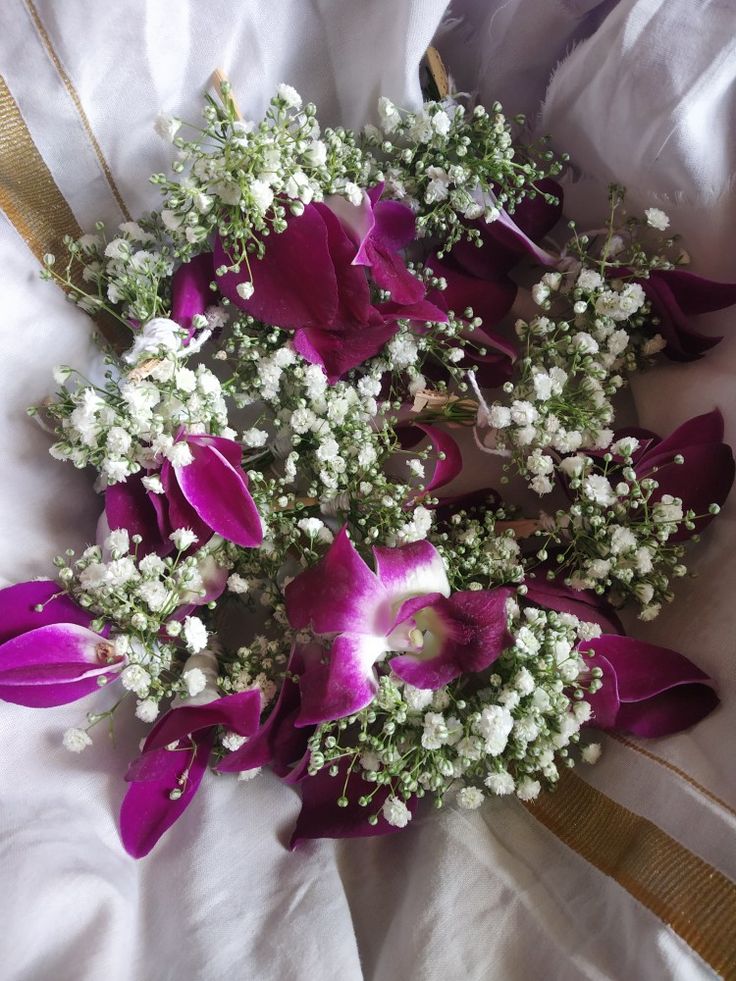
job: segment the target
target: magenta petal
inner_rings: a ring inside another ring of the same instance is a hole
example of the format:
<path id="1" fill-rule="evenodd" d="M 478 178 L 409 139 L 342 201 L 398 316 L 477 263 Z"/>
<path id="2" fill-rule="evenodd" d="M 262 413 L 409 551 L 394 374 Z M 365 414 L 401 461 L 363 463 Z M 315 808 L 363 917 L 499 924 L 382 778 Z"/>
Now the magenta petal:
<path id="1" fill-rule="evenodd" d="M 291 678 L 291 674 L 300 674 L 304 671 L 305 656 L 319 656 L 321 649 L 316 644 L 309 647 L 296 646 L 292 652 L 284 679 L 276 701 L 266 721 L 255 732 L 242 747 L 228 754 L 216 768 L 222 772 L 238 772 L 268 765 L 282 778 L 294 773 L 294 765 L 306 756 L 311 728 L 296 727 L 295 723 L 301 704 L 299 684 Z"/>
<path id="2" fill-rule="evenodd" d="M 323 722 L 340 719 L 359 711 L 371 702 L 379 687 L 373 666 L 386 650 L 386 638 L 362 634 L 342 633 L 335 638 L 328 651 L 310 652 L 300 679 L 301 707 L 295 725 L 300 726 L 317 725 Z"/>
<path id="3" fill-rule="evenodd" d="M 716 442 L 722 442 L 724 435 L 724 421 L 721 411 L 717 409 L 710 412 L 691 418 L 677 428 L 668 436 L 664 439 L 660 440 L 655 434 L 645 431 L 652 441 L 645 454 L 641 459 L 641 464 L 645 464 L 651 461 L 657 462 L 666 455 L 672 456 L 683 451 L 683 447 Z M 626 430 L 631 433 L 638 436 L 638 432 Z"/>
<path id="4" fill-rule="evenodd" d="M 228 695 L 203 704 L 190 706 L 185 704 L 170 711 L 159 720 L 148 736 L 143 751 L 157 749 L 209 727 L 220 725 L 244 736 L 251 736 L 258 727 L 260 716 L 260 692 L 254 689 Z"/>
<path id="5" fill-rule="evenodd" d="M 105 513 L 110 530 L 123 529 L 127 530 L 130 536 L 140 535 L 142 540 L 139 546 L 139 553 L 141 557 L 153 551 L 163 555 L 171 551 L 172 545 L 162 533 L 159 513 L 152 499 L 158 495 L 149 495 L 142 483 L 140 475 L 132 475 L 127 480 L 109 486 L 105 492 Z"/>
<path id="6" fill-rule="evenodd" d="M 710 678 L 678 652 L 625 637 L 604 635 L 580 646 L 581 652 L 596 651 L 590 664 L 595 665 L 601 655 L 601 666 L 604 671 L 604 689 L 606 681 L 606 661 L 615 674 L 618 695 L 621 705 L 613 723 L 608 722 L 607 727 L 628 731 L 640 736 L 650 738 L 668 735 L 690 727 L 709 714 L 720 703 Z M 595 712 L 599 692 L 589 697 Z M 599 718 L 607 716 L 599 711 Z"/>
<path id="7" fill-rule="evenodd" d="M 328 245 L 327 227 L 318 207 L 310 203 L 300 217 L 290 217 L 284 232 L 267 236 L 264 258 L 249 257 L 254 294 L 246 301 L 237 294 L 237 285 L 248 281 L 248 272 L 244 262 L 239 274 L 228 272 L 217 280 L 221 291 L 237 306 L 263 322 L 291 330 L 308 325 L 326 325 L 332 322 L 338 310 L 338 284 Z M 233 263 L 219 238 L 215 241 L 214 260 L 215 268 Z"/>
<path id="8" fill-rule="evenodd" d="M 407 269 L 403 260 L 399 254 L 370 241 L 365 248 L 370 261 L 372 277 L 377 286 L 388 291 L 392 300 L 398 303 L 408 305 L 419 303 L 425 296 L 425 285 Z"/>
<path id="9" fill-rule="evenodd" d="M 213 294 L 209 287 L 214 277 L 213 253 L 202 253 L 178 268 L 172 277 L 171 318 L 188 332 L 190 337 L 195 333 L 191 320 L 194 316 L 203 314 L 212 301 Z"/>
<path id="10" fill-rule="evenodd" d="M 354 265 L 355 246 L 337 217 L 325 204 L 314 204 L 324 222 L 328 237 L 328 246 L 331 259 L 334 266 L 338 292 L 338 307 L 330 325 L 336 328 L 354 324 L 366 324 L 372 310 L 369 286 L 364 270 Z M 327 324 L 317 322 L 314 326 L 327 326 Z"/>
<path id="11" fill-rule="evenodd" d="M 709 337 L 698 332 L 691 327 L 689 319 L 680 306 L 667 281 L 653 271 L 648 279 L 638 280 L 651 304 L 653 312 L 659 321 L 656 329 L 663 337 L 667 343 L 664 353 L 669 359 L 680 361 L 689 361 L 698 359 L 708 350 L 717 345 L 723 339 L 719 337 Z"/>
<path id="12" fill-rule="evenodd" d="M 336 536 L 327 553 L 320 561 L 297 576 L 285 589 L 288 618 L 293 628 L 303 629 L 311 624 L 316 633 L 330 633 L 344 631 L 385 634 L 390 625 L 389 601 L 385 588 L 360 556 L 343 528 Z"/>
<path id="13" fill-rule="evenodd" d="M 247 478 L 241 469 L 233 467 L 214 445 L 208 445 L 190 440 L 189 445 L 194 460 L 186 466 L 174 468 L 176 480 L 183 495 L 202 520 L 216 533 L 242 547 L 256 547 L 264 540 L 261 521 L 247 485 Z"/>
<path id="14" fill-rule="evenodd" d="M 434 425 L 414 423 L 412 428 L 420 430 L 428 437 L 434 452 L 434 468 L 425 481 L 423 493 L 428 494 L 449 483 L 459 475 L 462 470 L 463 465 L 461 452 L 456 442 L 448 433 Z M 444 459 L 440 458 L 439 454 L 444 454 Z"/>
<path id="15" fill-rule="evenodd" d="M 302 806 L 290 843 L 291 850 L 306 840 L 324 838 L 368 837 L 395 833 L 401 829 L 389 824 L 380 811 L 389 793 L 388 787 L 380 787 L 376 791 L 376 784 L 365 781 L 359 772 L 357 762 L 348 777 L 348 761 L 344 759 L 338 763 L 338 774 L 331 778 L 326 767 L 315 775 L 306 777 L 301 784 Z M 337 800 L 342 794 L 347 776 L 346 794 L 349 803 L 347 807 L 338 807 Z M 363 795 L 372 797 L 370 804 L 363 808 L 358 803 L 358 799 Z M 406 805 L 413 814 L 416 810 L 417 798 L 411 798 Z M 378 822 L 372 826 L 367 819 L 372 815 L 378 815 Z"/>
<path id="16" fill-rule="evenodd" d="M 443 560 L 433 545 L 425 540 L 393 548 L 375 547 L 373 551 L 376 567 L 376 573 L 387 593 L 391 605 L 395 608 L 409 597 L 431 593 L 439 593 L 445 596 L 450 596 L 450 588 Z"/>
<path id="17" fill-rule="evenodd" d="M 396 252 L 405 248 L 416 238 L 416 219 L 414 214 L 408 206 L 394 200 L 386 200 L 377 202 L 374 208 L 375 225 L 372 238 L 384 248 Z"/>
<path id="18" fill-rule="evenodd" d="M 141 858 L 149 853 L 161 837 L 175 822 L 191 803 L 205 772 L 214 739 L 215 730 L 211 729 L 198 734 L 189 745 L 174 750 L 160 749 L 152 751 L 151 768 L 155 769 L 156 777 L 145 781 L 136 781 L 131 784 L 123 801 L 120 814 L 121 837 L 126 850 L 133 858 Z M 181 797 L 171 800 L 171 791 L 182 790 Z M 183 786 L 179 781 L 184 778 L 186 770 L 186 778 Z"/>
<path id="19" fill-rule="evenodd" d="M 122 666 L 122 657 L 110 662 L 111 648 L 100 635 L 78 624 L 63 623 L 43 626 L 15 637 L 0 646 L 0 699 L 33 707 L 47 707 L 69 703 L 98 690 L 100 686 L 99 679 L 117 673 Z"/>
<path id="20" fill-rule="evenodd" d="M 507 629 L 506 602 L 515 593 L 510 587 L 484 591 L 464 591 L 455 593 L 448 599 L 442 598 L 420 612 L 416 617 L 418 626 L 436 638 L 436 647 L 425 640 L 425 653 L 416 655 L 408 654 L 393 658 L 390 663 L 392 671 L 403 680 L 419 688 L 436 689 L 464 674 L 486 670 L 511 642 Z"/>
<path id="21" fill-rule="evenodd" d="M 708 513 L 709 506 L 714 503 L 720 507 L 725 501 L 733 484 L 736 469 L 731 448 L 724 444 L 712 444 L 707 446 L 687 447 L 683 449 L 685 464 L 669 463 L 659 467 L 653 475 L 659 485 L 653 496 L 655 501 L 668 494 L 682 499 L 685 510 L 691 510 L 701 517 L 695 521 L 695 530 L 691 531 L 683 527 L 670 537 L 669 541 L 680 541 L 702 531 L 714 517 Z"/>
<path id="22" fill-rule="evenodd" d="M 561 578 L 551 582 L 543 578 L 526 579 L 524 584 L 527 589 L 525 599 L 533 605 L 563 613 L 568 613 L 577 617 L 582 621 L 599 624 L 605 633 L 620 634 L 624 632 L 620 619 L 611 605 L 601 597 L 591 591 L 573 589 L 565 585 Z"/>
<path id="23" fill-rule="evenodd" d="M 517 293 L 517 287 L 505 274 L 494 278 L 479 278 L 433 258 L 427 264 L 435 275 L 443 277 L 447 284 L 445 290 L 433 290 L 430 294 L 430 299 L 446 311 L 453 310 L 458 317 L 462 317 L 466 308 L 471 307 L 475 316 L 480 317 L 486 330 L 492 328 L 499 324 L 512 307 Z"/>
<path id="24" fill-rule="evenodd" d="M 592 710 L 590 725 L 603 729 L 615 729 L 621 704 L 619 696 L 616 673 L 611 664 L 603 654 L 596 653 L 596 656 L 589 661 L 590 666 L 600 668 L 603 673 L 601 679 L 602 687 L 596 692 L 586 694 L 586 700 L 590 703 Z"/>
<path id="25" fill-rule="evenodd" d="M 58 583 L 46 579 L 21 583 L 0 590 L 0 644 L 28 631 L 52 624 L 63 623 L 89 627 L 93 618 L 91 614 L 78 605 L 64 592 Z M 43 603 L 43 610 L 39 612 L 35 611 L 35 606 Z"/>
<path id="26" fill-rule="evenodd" d="M 398 330 L 397 325 L 378 318 L 369 323 L 346 326 L 339 330 L 325 330 L 317 328 L 307 328 L 297 331 L 294 338 L 294 349 L 309 362 L 323 367 L 329 382 L 333 384 L 348 372 L 380 352 L 387 342 Z"/>
<path id="27" fill-rule="evenodd" d="M 713 312 L 736 304 L 736 284 L 714 281 L 682 269 L 673 270 L 653 270 L 651 275 L 666 284 L 683 313 L 691 315 Z"/>

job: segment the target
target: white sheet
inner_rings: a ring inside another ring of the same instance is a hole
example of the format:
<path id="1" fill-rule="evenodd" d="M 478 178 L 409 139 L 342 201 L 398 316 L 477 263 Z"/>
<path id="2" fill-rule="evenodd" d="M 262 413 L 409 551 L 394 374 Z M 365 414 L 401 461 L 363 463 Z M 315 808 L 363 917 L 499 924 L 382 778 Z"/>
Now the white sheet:
<path id="1" fill-rule="evenodd" d="M 115 814 L 125 788 L 120 778 L 141 734 L 134 723 L 119 728 L 117 748 L 101 738 L 79 759 L 60 747 L 60 733 L 79 718 L 79 706 L 44 713 L 2 704 L 0 711 L 0 856 L 4 888 L 0 894 L 0 975 L 13 981 L 216 979 L 378 981 L 452 979 L 702 978 L 712 973 L 682 941 L 619 886 L 572 853 L 514 802 L 490 803 L 479 812 L 430 815 L 394 839 L 311 844 L 291 855 L 283 846 L 299 805 L 295 794 L 267 774 L 252 784 L 209 778 L 186 815 L 145 862 L 136 863 L 123 854 Z M 568 190 L 572 213 L 591 220 L 603 185 L 613 174 L 649 205 L 658 191 L 704 273 L 734 279 L 731 239 L 736 203 L 730 189 L 734 151 L 726 121 L 734 112 L 733 15 L 730 4 L 675 0 L 622 0 L 618 3 L 463 0 L 452 8 L 467 20 L 441 42 L 461 83 L 530 113 L 547 94 L 541 126 L 572 154 L 584 178 Z M 149 129 L 161 106 L 194 119 L 203 84 L 214 66 L 226 69 L 245 112 L 257 115 L 276 84 L 287 80 L 320 104 L 324 118 L 354 124 L 366 118 L 379 91 L 407 105 L 419 99 L 415 67 L 443 12 L 444 0 L 240 0 L 94 3 L 54 4 L 48 0 L 35 5 L 64 72 L 77 93 L 123 198 L 133 214 L 157 202 L 146 176 L 166 164 L 166 151 Z M 50 366 L 62 360 L 82 366 L 90 355 L 87 319 L 36 277 L 36 263 L 12 227 L 0 215 L 0 259 L 4 290 L 0 369 L 2 458 L 0 575 L 8 580 L 49 573 L 52 553 L 92 538 L 97 506 L 85 476 L 44 456 L 45 438 L 23 414 L 24 405 L 51 390 Z M 736 782 L 729 750 L 736 710 L 733 612 L 736 501 L 732 501 L 694 559 L 702 578 L 683 584 L 678 605 L 645 631 L 652 639 L 678 647 L 719 678 L 725 706 L 695 731 L 648 747 L 736 807 Z M 29 2 L 6 0 L 0 13 L 0 67 L 55 178 L 84 226 L 101 217 L 120 221 L 119 209 L 69 92 L 34 23 Z M 609 740 L 602 764 L 585 774 L 595 786 L 656 824 L 734 878 L 733 817 L 663 765 Z M 734 442 L 736 337 L 732 334 L 700 364 L 660 369 L 635 385 L 643 423 L 665 430 L 718 402 L 726 413 Z M 734 315 L 729 312 L 708 318 L 713 330 L 728 333 Z M 578 43 L 547 88 L 548 77 L 572 40 Z"/>

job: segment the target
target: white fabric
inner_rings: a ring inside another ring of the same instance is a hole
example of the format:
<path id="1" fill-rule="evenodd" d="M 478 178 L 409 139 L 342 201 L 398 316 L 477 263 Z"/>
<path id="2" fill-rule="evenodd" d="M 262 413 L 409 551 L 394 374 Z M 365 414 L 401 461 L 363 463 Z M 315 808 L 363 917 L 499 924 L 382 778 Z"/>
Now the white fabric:
<path id="1" fill-rule="evenodd" d="M 60 732 L 80 719 L 79 705 L 46 713 L 0 704 L 0 863 L 5 887 L 0 894 L 0 975 L 9 979 L 141 981 L 243 979 L 374 981 L 454 979 L 704 978 L 712 972 L 682 941 L 620 887 L 569 850 L 512 801 L 489 804 L 479 812 L 430 814 L 399 836 L 385 840 L 313 843 L 290 855 L 284 846 L 299 805 L 295 793 L 267 774 L 247 784 L 209 777 L 186 815 L 146 860 L 136 864 L 120 847 L 116 823 L 125 766 L 143 731 L 133 722 L 118 727 L 115 748 L 101 734 L 80 759 L 60 748 Z M 727 121 L 735 113 L 732 5 L 681 0 L 554 0 L 463 0 L 452 7 L 464 20 L 439 41 L 460 84 L 535 115 L 546 94 L 540 127 L 572 154 L 582 178 L 568 188 L 569 212 L 592 222 L 609 178 L 630 184 L 637 204 L 664 203 L 704 274 L 736 278 L 731 242 L 736 203 L 730 190 L 734 149 Z M 229 74 L 244 113 L 256 116 L 276 84 L 288 80 L 316 102 L 327 121 L 362 122 L 381 91 L 406 105 L 417 100 L 416 66 L 443 13 L 443 0 L 239 0 L 54 4 L 46 0 L 37 9 L 132 214 L 157 204 L 146 177 L 166 166 L 167 152 L 149 128 L 159 107 L 196 119 L 202 87 L 217 65 Z M 85 476 L 44 456 L 48 439 L 24 416 L 24 406 L 51 391 L 50 367 L 61 360 L 83 366 L 91 356 L 88 320 L 36 276 L 36 263 L 10 224 L 0 216 L 0 267 L 3 271 L 2 358 L 0 362 L 3 534 L 0 576 L 9 581 L 50 573 L 50 555 L 92 539 L 98 507 Z M 730 748 L 736 710 L 733 612 L 736 499 L 692 556 L 701 578 L 680 585 L 677 605 L 638 633 L 679 648 L 719 679 L 725 705 L 695 731 L 647 746 L 734 807 L 736 788 Z M 118 207 L 72 100 L 24 2 L 6 0 L 0 13 L 0 67 L 51 170 L 82 224 L 121 220 Z M 728 875 L 736 876 L 733 815 L 660 763 L 608 740 L 603 761 L 585 774 L 596 787 L 654 822 Z M 642 423 L 663 431 L 719 403 L 736 442 L 736 339 L 730 312 L 707 318 L 708 329 L 730 335 L 698 365 L 663 367 L 636 382 Z"/>

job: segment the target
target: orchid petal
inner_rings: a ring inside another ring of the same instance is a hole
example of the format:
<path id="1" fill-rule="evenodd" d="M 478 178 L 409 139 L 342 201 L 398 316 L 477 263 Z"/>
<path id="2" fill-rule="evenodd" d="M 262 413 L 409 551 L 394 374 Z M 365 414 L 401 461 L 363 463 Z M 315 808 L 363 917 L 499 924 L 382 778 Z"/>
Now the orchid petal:
<path id="1" fill-rule="evenodd" d="M 164 516 L 158 512 L 152 499 L 158 495 L 149 495 L 144 486 L 139 475 L 132 475 L 124 481 L 108 486 L 105 492 L 105 513 L 110 530 L 121 529 L 127 530 L 130 536 L 140 535 L 139 556 L 143 556 L 152 552 L 164 555 L 172 550 L 172 545 L 162 533 L 160 519 Z"/>
<path id="2" fill-rule="evenodd" d="M 480 317 L 486 330 L 492 328 L 500 323 L 512 307 L 517 294 L 517 288 L 513 281 L 504 275 L 492 278 L 481 278 L 468 274 L 434 258 L 426 263 L 435 276 L 443 278 L 446 282 L 446 289 L 430 291 L 430 300 L 447 311 L 452 310 L 460 318 L 468 307 L 472 308 L 474 316 Z"/>
<path id="3" fill-rule="evenodd" d="M 620 729 L 648 738 L 668 735 L 690 727 L 709 714 L 720 703 L 710 678 L 678 652 L 625 637 L 604 635 L 580 646 L 582 653 L 595 652 L 590 665 L 603 669 L 602 688 L 588 697 L 598 724 L 607 728 Z M 614 703 L 611 694 L 604 694 L 606 686 L 612 683 L 615 678 L 616 693 L 621 706 L 611 719 Z"/>
<path id="4" fill-rule="evenodd" d="M 448 599 L 444 597 L 419 612 L 416 616 L 418 626 L 425 629 L 425 650 L 418 654 L 406 654 L 393 658 L 390 663 L 392 671 L 403 680 L 418 688 L 436 689 L 465 674 L 482 671 L 489 667 L 511 642 L 507 629 L 506 603 L 514 594 L 514 590 L 506 587 L 485 591 L 463 591 L 455 593 Z"/>
<path id="5" fill-rule="evenodd" d="M 666 285 L 684 314 L 694 315 L 712 312 L 729 307 L 736 304 L 736 284 L 715 281 L 682 269 L 652 270 L 651 274 Z"/>
<path id="6" fill-rule="evenodd" d="M 156 776 L 144 781 L 132 782 L 123 801 L 120 814 L 121 837 L 126 851 L 134 858 L 141 858 L 149 853 L 161 837 L 178 819 L 190 804 L 205 773 L 214 740 L 215 730 L 209 729 L 193 738 L 190 745 L 170 750 L 164 748 L 151 751 L 155 759 Z M 181 796 L 172 798 L 172 794 L 180 790 Z"/>
<path id="7" fill-rule="evenodd" d="M 189 333 L 190 339 L 195 332 L 191 321 L 195 315 L 202 315 L 210 304 L 211 293 L 210 284 L 215 279 L 212 253 L 202 253 L 179 267 L 172 277 L 171 286 L 172 295 L 171 304 L 171 318 Z"/>
<path id="8" fill-rule="evenodd" d="M 372 701 L 378 689 L 378 683 L 373 666 L 387 650 L 385 637 L 363 633 L 346 633 L 338 634 L 328 651 L 310 652 L 300 679 L 301 708 L 294 725 L 299 726 L 316 725 L 348 716 L 359 711 Z"/>
<path id="9" fill-rule="evenodd" d="M 64 592 L 58 583 L 48 580 L 36 580 L 17 584 L 0 590 L 0 644 L 28 631 L 49 625 L 63 623 L 89 627 L 93 618 L 91 614 L 78 605 Z M 43 610 L 36 611 L 37 605 L 43 605 Z"/>
<path id="10" fill-rule="evenodd" d="M 575 590 L 568 586 L 560 579 L 551 582 L 542 578 L 525 579 L 526 592 L 525 599 L 536 606 L 575 616 L 583 622 L 597 623 L 605 633 L 620 634 L 624 632 L 621 622 L 612 606 L 602 597 L 591 591 Z"/>
<path id="11" fill-rule="evenodd" d="M 446 485 L 456 478 L 462 470 L 462 455 L 456 442 L 448 433 L 436 426 L 428 424 L 413 423 L 411 429 L 419 430 L 427 436 L 431 444 L 434 455 L 434 464 L 431 475 L 424 481 L 424 489 L 423 494 L 430 494 L 438 488 Z M 411 432 L 407 426 L 398 433 L 401 440 L 405 433 L 411 440 Z"/>
<path id="12" fill-rule="evenodd" d="M 376 783 L 367 783 L 355 767 L 348 772 L 349 762 L 341 759 L 338 763 L 338 773 L 336 777 L 329 776 L 328 768 L 324 768 L 314 775 L 306 777 L 301 785 L 302 807 L 290 843 L 292 850 L 305 840 L 328 838 L 368 837 L 395 833 L 402 829 L 388 823 L 380 811 L 391 790 L 387 787 L 376 788 Z M 347 807 L 338 807 L 337 800 L 342 794 L 342 786 L 346 786 Z M 406 803 L 411 813 L 416 812 L 417 798 L 412 798 Z M 358 801 L 361 796 L 368 796 L 371 800 L 369 807 L 361 807 Z M 372 825 L 367 819 L 372 815 L 378 815 L 378 822 Z"/>
<path id="13" fill-rule="evenodd" d="M 438 593 L 448 597 L 451 591 L 444 563 L 436 548 L 428 541 L 419 541 L 394 548 L 375 547 L 373 551 L 377 575 L 385 589 L 390 603 L 395 609 L 409 597 L 431 593 Z"/>
<path id="14" fill-rule="evenodd" d="M 233 467 L 216 447 L 199 441 L 190 441 L 189 445 L 193 458 L 187 466 L 173 468 L 179 488 L 189 504 L 209 527 L 224 538 L 243 547 L 256 547 L 264 540 L 261 520 L 247 486 L 247 478 L 241 469 Z"/>
<path id="15" fill-rule="evenodd" d="M 344 631 L 370 633 L 384 635 L 391 624 L 388 596 L 383 585 L 360 556 L 343 528 L 336 536 L 327 553 L 321 560 L 300 574 L 286 587 L 285 594 L 289 621 L 294 629 L 303 629 L 311 625 L 316 633 L 328 633 Z"/>
<path id="16" fill-rule="evenodd" d="M 237 285 L 248 281 L 247 272 L 228 272 L 217 280 L 221 291 L 237 306 L 263 322 L 288 329 L 297 329 L 304 326 L 330 324 L 335 318 L 338 307 L 338 282 L 328 246 L 328 232 L 323 215 L 315 204 L 306 205 L 302 216 L 291 216 L 283 233 L 269 235 L 264 257 L 249 259 L 254 293 L 246 301 L 237 292 Z M 233 260 L 219 237 L 215 243 L 214 268 L 231 265 Z"/>
<path id="17" fill-rule="evenodd" d="M 293 343 L 294 349 L 309 362 L 323 367 L 329 382 L 333 384 L 351 370 L 357 367 L 380 352 L 390 338 L 396 334 L 398 327 L 392 322 L 386 322 L 374 311 L 375 316 L 370 323 L 344 326 L 339 330 L 329 330 L 309 327 L 296 332 Z"/>
<path id="18" fill-rule="evenodd" d="M 678 427 L 666 438 L 660 439 L 653 433 L 647 434 L 655 439 L 647 452 L 640 460 L 640 464 L 645 464 L 655 457 L 662 457 L 666 454 L 672 455 L 683 452 L 683 447 L 702 444 L 723 442 L 724 433 L 724 421 L 721 411 L 716 409 L 708 413 L 693 417 Z"/>
<path id="19" fill-rule="evenodd" d="M 98 690 L 107 678 L 121 669 L 123 661 L 122 657 L 113 657 L 110 645 L 98 634 L 78 624 L 64 623 L 42 626 L 15 637 L 0 646 L 0 700 L 33 707 L 49 707 L 69 703 Z"/>
<path id="20" fill-rule="evenodd" d="M 291 678 L 293 674 L 300 674 L 304 671 L 305 657 L 316 657 L 321 651 L 316 644 L 307 648 L 297 645 L 293 649 L 277 699 L 265 723 L 259 727 L 243 746 L 227 755 L 216 768 L 222 772 L 237 772 L 269 765 L 279 777 L 285 777 L 292 773 L 295 763 L 305 757 L 312 729 L 294 726 L 301 704 L 299 684 Z"/>

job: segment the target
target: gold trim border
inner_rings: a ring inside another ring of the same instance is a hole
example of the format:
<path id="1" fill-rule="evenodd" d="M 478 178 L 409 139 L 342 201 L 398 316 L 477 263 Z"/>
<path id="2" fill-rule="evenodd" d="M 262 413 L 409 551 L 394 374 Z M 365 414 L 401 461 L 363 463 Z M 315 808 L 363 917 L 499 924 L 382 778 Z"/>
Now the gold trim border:
<path id="1" fill-rule="evenodd" d="M 542 795 L 535 802 L 526 804 L 527 810 L 565 844 L 623 888 L 667 925 L 724 979 L 736 979 L 736 883 L 692 852 L 650 821 L 604 795 L 572 772 L 564 771 L 557 790 Z"/>
<path id="2" fill-rule="evenodd" d="M 68 204 L 61 193 L 31 136 L 19 108 L 4 79 L 0 75 L 0 206 L 40 263 L 45 253 L 57 254 L 63 251 L 63 239 L 66 234 L 78 238 L 83 233 Z"/>

